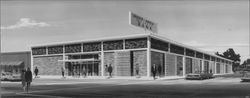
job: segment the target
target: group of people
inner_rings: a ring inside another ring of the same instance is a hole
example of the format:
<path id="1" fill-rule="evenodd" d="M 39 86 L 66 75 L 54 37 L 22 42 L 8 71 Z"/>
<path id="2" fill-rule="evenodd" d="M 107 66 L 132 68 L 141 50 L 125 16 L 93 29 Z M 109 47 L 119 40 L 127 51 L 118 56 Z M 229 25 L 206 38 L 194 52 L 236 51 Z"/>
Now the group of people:
<path id="1" fill-rule="evenodd" d="M 160 66 L 156 66 L 154 63 L 153 66 L 152 65 L 151 70 L 153 77 L 154 81 L 156 78 L 156 77 L 157 71 L 160 78 L 161 77 L 162 67 Z M 105 72 L 108 73 L 109 76 L 107 77 L 108 79 L 112 77 L 112 73 L 113 69 L 111 65 L 111 63 L 108 67 L 108 65 L 105 65 Z M 139 78 L 140 78 L 139 68 L 140 70 L 139 64 L 136 64 L 135 69 L 136 73 L 136 77 Z"/>
<path id="2" fill-rule="evenodd" d="M 28 93 L 30 87 L 31 81 L 32 83 L 33 76 L 30 68 L 28 66 L 27 70 L 25 69 L 22 70 L 21 74 L 22 86 L 23 90 L 27 92 Z M 38 78 L 38 73 L 39 71 L 37 67 L 36 67 L 34 71 L 35 77 L 36 78 Z"/>
<path id="3" fill-rule="evenodd" d="M 22 84 L 23 90 L 28 92 L 28 91 L 30 87 L 30 85 L 32 81 L 32 73 L 29 67 L 28 66 L 27 70 L 23 69 L 21 75 L 22 80 Z"/>
<path id="4" fill-rule="evenodd" d="M 75 66 L 75 68 L 70 71 L 70 72 L 72 76 L 72 77 L 79 78 L 80 78 L 81 75 L 84 79 L 85 78 L 87 77 L 87 73 L 91 74 L 90 70 L 89 73 L 86 67 L 82 67 L 82 69 L 77 69 Z M 61 69 L 62 73 L 62 77 L 65 78 L 64 73 L 65 75 L 65 70 L 63 66 Z M 78 68 L 80 68 L 79 66 Z"/>
<path id="5" fill-rule="evenodd" d="M 151 70 L 153 77 L 154 81 L 156 78 L 156 77 L 157 71 L 160 78 L 161 77 L 162 67 L 160 66 L 156 66 L 154 63 L 153 66 L 152 65 Z"/>

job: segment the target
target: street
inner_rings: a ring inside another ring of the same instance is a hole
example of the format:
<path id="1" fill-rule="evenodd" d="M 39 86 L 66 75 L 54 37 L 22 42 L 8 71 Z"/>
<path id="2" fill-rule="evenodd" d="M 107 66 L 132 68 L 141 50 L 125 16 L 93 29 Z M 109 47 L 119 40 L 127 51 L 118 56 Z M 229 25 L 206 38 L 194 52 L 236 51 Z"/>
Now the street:
<path id="1" fill-rule="evenodd" d="M 136 79 L 132 80 L 120 79 L 41 79 L 35 79 L 32 83 L 31 91 L 29 93 L 23 92 L 20 82 L 3 82 L 2 84 L 3 98 L 13 98 L 11 97 L 25 98 L 29 97 L 54 98 L 58 97 L 62 98 L 70 98 L 74 97 L 85 98 L 90 97 L 94 98 L 98 97 L 102 97 L 111 98 L 109 97 L 117 98 L 121 98 L 134 97 L 138 98 L 142 97 L 153 98 L 157 97 L 164 98 L 168 97 L 171 98 L 199 98 L 204 97 L 209 98 L 207 97 L 226 98 L 249 98 L 250 94 L 250 82 L 241 82 L 240 78 L 227 78 L 219 77 L 214 79 L 206 80 L 186 80 L 182 79 L 172 80 L 144 80 Z"/>

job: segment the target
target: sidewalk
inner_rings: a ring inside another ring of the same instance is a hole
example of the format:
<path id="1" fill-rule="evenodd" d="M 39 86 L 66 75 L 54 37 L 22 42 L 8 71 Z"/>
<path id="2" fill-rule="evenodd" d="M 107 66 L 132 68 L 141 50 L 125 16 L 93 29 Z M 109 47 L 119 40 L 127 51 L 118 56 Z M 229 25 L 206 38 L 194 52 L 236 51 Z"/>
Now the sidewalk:
<path id="1" fill-rule="evenodd" d="M 135 76 L 114 76 L 111 78 L 108 79 L 112 79 L 110 80 L 114 79 L 118 79 L 131 80 L 153 80 L 153 77 L 142 77 L 138 78 Z M 83 78 L 85 77 L 78 77 L 66 76 L 65 79 L 107 79 L 109 78 L 106 76 L 90 76 Z M 163 77 L 161 77 L 159 78 L 158 76 L 156 80 L 172 80 L 183 79 L 186 77 L 178 76 L 167 76 Z M 38 77 L 41 79 L 62 79 L 62 76 L 52 76 L 46 75 L 42 75 Z"/>

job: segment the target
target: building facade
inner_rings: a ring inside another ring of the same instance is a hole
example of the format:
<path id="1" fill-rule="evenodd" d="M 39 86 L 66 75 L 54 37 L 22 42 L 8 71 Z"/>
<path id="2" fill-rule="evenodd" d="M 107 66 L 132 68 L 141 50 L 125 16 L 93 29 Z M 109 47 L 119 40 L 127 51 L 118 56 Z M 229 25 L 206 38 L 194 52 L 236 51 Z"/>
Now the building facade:
<path id="1" fill-rule="evenodd" d="M 139 68 L 139 75 L 148 77 L 152 76 L 151 74 L 151 69 L 152 65 L 156 65 L 157 69 L 157 74 L 163 76 L 184 76 L 190 73 L 208 72 L 216 74 L 223 74 L 232 73 L 232 61 L 215 55 L 207 53 L 168 39 L 155 34 L 139 34 L 137 35 L 125 36 L 121 37 L 105 38 L 101 39 L 80 41 L 60 43 L 55 43 L 35 46 L 31 47 L 32 53 L 32 65 L 39 68 L 39 74 L 44 75 L 61 75 L 62 69 L 66 70 L 66 75 L 71 76 L 78 75 L 82 75 L 83 72 L 86 72 L 88 76 L 107 76 L 106 67 L 111 65 L 113 69 L 113 76 L 136 76 L 136 67 Z"/>
<path id="2" fill-rule="evenodd" d="M 0 66 L 1 72 L 9 72 L 15 74 L 20 74 L 20 73 L 22 69 L 26 69 L 27 67 L 31 67 L 31 52 L 29 51 L 26 51 L 22 52 L 11 52 L 1 53 L 1 61 Z"/>

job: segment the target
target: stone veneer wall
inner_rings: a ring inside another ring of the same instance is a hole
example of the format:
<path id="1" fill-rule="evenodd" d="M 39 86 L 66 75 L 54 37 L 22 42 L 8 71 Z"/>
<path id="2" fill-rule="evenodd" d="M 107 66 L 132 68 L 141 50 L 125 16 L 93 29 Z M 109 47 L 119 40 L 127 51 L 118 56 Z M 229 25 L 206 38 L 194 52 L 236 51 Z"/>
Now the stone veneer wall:
<path id="1" fill-rule="evenodd" d="M 131 51 L 119 51 L 115 52 L 115 61 L 116 71 L 115 75 L 120 76 L 131 76 L 131 64 L 130 57 L 131 59 L 130 52 Z"/>
<path id="2" fill-rule="evenodd" d="M 192 59 L 195 61 L 193 61 L 194 65 L 193 69 L 193 73 L 200 73 L 201 72 L 200 68 L 201 70 L 200 65 L 200 60 L 196 59 Z"/>
<path id="3" fill-rule="evenodd" d="M 185 66 L 186 70 L 186 74 L 192 73 L 192 64 L 193 66 L 192 58 L 186 57 L 185 60 L 185 64 L 186 68 Z"/>
<path id="4" fill-rule="evenodd" d="M 211 69 L 212 73 L 214 73 L 214 62 L 210 61 L 209 64 L 209 73 Z"/>
<path id="5" fill-rule="evenodd" d="M 39 57 L 35 57 L 33 58 L 33 62 L 34 68 L 37 66 L 39 70 L 39 75 L 61 75 L 61 67 L 64 65 L 63 62 L 58 62 L 58 60 L 62 60 L 63 58 L 63 56 L 59 55 L 61 56 L 49 56 Z"/>
<path id="6" fill-rule="evenodd" d="M 104 69 L 106 64 L 107 65 L 111 64 L 113 68 L 113 70 L 112 75 L 117 76 L 130 76 L 131 74 L 130 68 L 131 64 L 130 57 L 130 52 L 126 51 L 122 52 L 108 52 L 104 53 Z M 142 50 L 137 50 L 139 51 L 133 51 L 133 66 L 134 76 L 135 74 L 135 65 L 138 64 L 139 64 L 139 74 L 142 76 L 146 76 L 147 74 L 147 56 L 146 51 Z M 107 76 L 108 74 L 106 71 L 104 75 Z M 123 59 L 126 61 L 121 61 L 121 59 Z M 122 72 L 117 72 L 119 71 L 124 71 Z M 128 72 L 129 73 L 124 73 L 124 72 Z"/>
<path id="7" fill-rule="evenodd" d="M 223 74 L 224 72 L 224 64 L 222 63 L 220 63 L 220 73 Z"/>
<path id="8" fill-rule="evenodd" d="M 181 56 L 177 56 L 177 66 L 176 64 L 177 68 L 177 70 L 176 68 L 177 72 L 176 74 L 179 76 L 183 76 L 183 57 Z"/>
<path id="9" fill-rule="evenodd" d="M 220 63 L 216 63 L 216 74 L 220 74 L 221 73 L 220 70 Z"/>
<path id="10" fill-rule="evenodd" d="M 135 69 L 136 64 L 139 64 L 139 74 L 142 76 L 146 76 L 147 74 L 147 55 L 146 51 L 143 50 L 139 51 L 133 51 L 133 65 L 134 63 L 133 67 L 135 68 L 133 70 L 134 76 L 136 72 Z"/>
<path id="11" fill-rule="evenodd" d="M 216 73 L 215 67 L 216 69 L 216 65 L 214 64 L 217 64 L 213 61 L 211 62 L 212 64 L 212 73 L 216 74 L 214 73 Z"/>
<path id="12" fill-rule="evenodd" d="M 115 65 L 114 65 L 116 63 L 114 61 L 115 60 L 115 55 L 114 55 L 114 52 L 106 52 L 104 53 L 104 65 L 103 66 L 104 66 L 104 70 L 105 72 L 104 72 L 104 76 L 106 76 L 110 73 L 106 72 L 107 71 L 107 69 L 105 69 L 105 65 L 109 66 L 111 64 L 112 67 L 113 69 L 112 75 L 114 75 L 115 72 Z M 105 71 L 106 70 L 106 71 Z"/>
<path id="13" fill-rule="evenodd" d="M 194 61 L 196 61 L 193 57 L 192 60 L 192 73 L 195 73 L 196 65 L 195 67 L 196 63 L 195 65 L 196 62 Z"/>
<path id="14" fill-rule="evenodd" d="M 178 58 L 174 55 L 170 54 L 166 54 L 166 59 L 165 57 L 166 62 L 165 65 L 166 63 L 165 67 L 166 65 L 165 70 L 165 75 L 168 76 L 172 76 L 176 75 L 176 58 Z"/>

